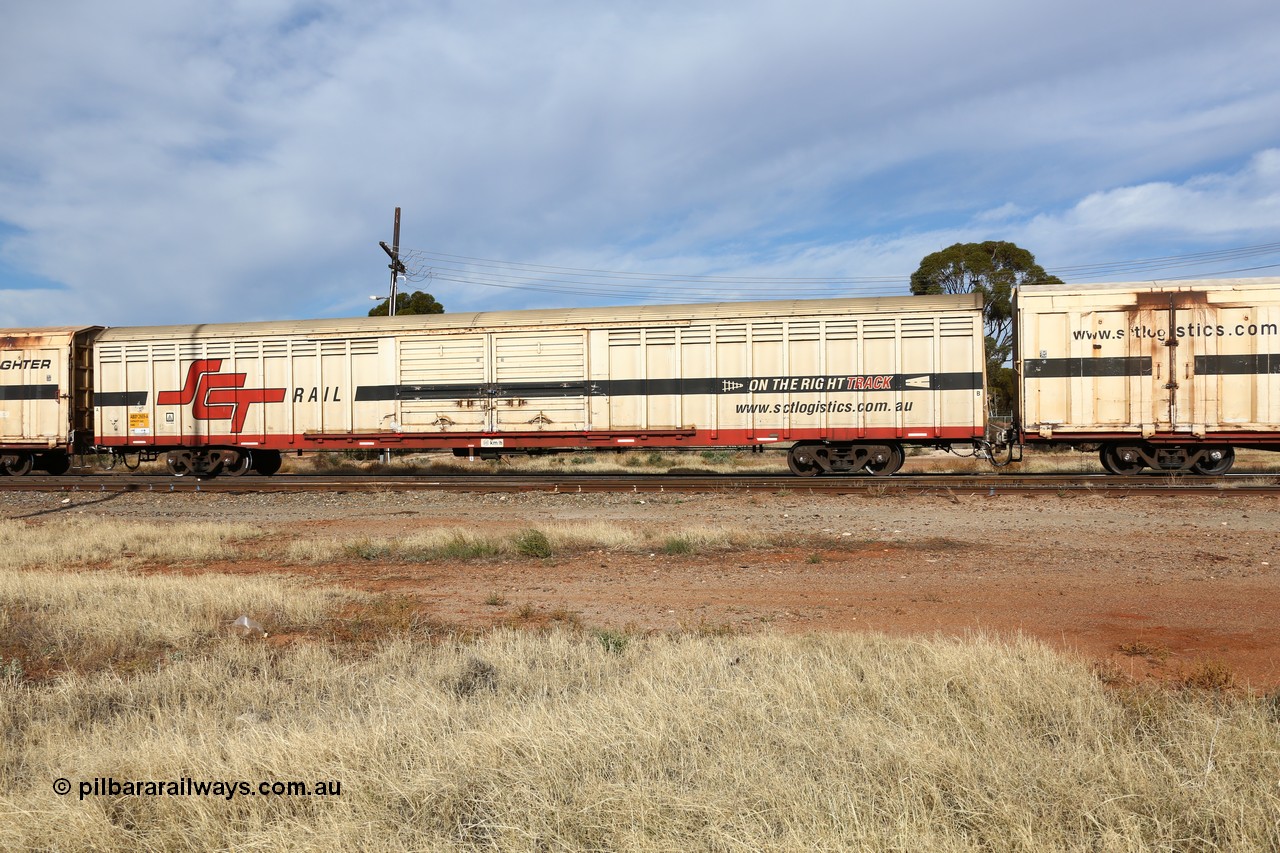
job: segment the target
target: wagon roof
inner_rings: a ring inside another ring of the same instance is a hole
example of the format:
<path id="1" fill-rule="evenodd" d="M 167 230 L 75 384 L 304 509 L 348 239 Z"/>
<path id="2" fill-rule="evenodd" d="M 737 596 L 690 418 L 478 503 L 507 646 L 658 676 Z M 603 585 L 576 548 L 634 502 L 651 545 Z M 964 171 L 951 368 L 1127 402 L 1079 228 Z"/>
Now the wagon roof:
<path id="1" fill-rule="evenodd" d="M 932 314 L 980 310 L 982 303 L 980 294 L 848 298 L 813 300 L 786 300 L 637 306 L 523 310 L 496 312 L 460 312 L 430 315 L 415 315 L 171 326 L 121 327 L 105 330 L 99 340 L 314 334 L 366 335 L 423 329 L 462 331 L 497 328 L 542 328 L 558 326 L 624 326 L 631 324 L 689 323 L 699 321 L 768 318 L 785 319 L 798 316 Z"/>
<path id="2" fill-rule="evenodd" d="M 1126 291 L 1222 291 L 1274 288 L 1280 287 L 1280 277 L 1254 277 L 1250 278 L 1181 279 L 1075 284 L 1028 284 L 1019 288 L 1020 292 L 1030 295 L 1040 293 L 1080 293 Z"/>
<path id="3" fill-rule="evenodd" d="M 55 343 L 60 345 L 66 342 L 80 332 L 101 327 L 53 327 L 10 329 L 0 329 L 0 348 L 7 349 L 19 349 L 40 346 L 47 346 Z"/>

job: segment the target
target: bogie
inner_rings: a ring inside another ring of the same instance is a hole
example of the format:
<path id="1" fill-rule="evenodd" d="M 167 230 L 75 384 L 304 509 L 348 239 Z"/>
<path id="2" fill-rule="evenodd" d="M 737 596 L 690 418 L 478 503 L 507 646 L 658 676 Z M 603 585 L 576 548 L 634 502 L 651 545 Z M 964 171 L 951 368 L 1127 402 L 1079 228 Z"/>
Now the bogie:
<path id="1" fill-rule="evenodd" d="M 788 465 L 793 474 L 809 477 L 832 473 L 843 474 L 866 473 L 880 477 L 893 475 L 902 467 L 905 456 L 902 446 L 895 443 L 875 444 L 847 443 L 799 442 L 788 451 Z"/>
<path id="2" fill-rule="evenodd" d="M 1156 446 L 1144 443 L 1105 443 L 1098 452 L 1101 463 L 1108 473 L 1119 475 L 1132 475 L 1149 468 L 1155 471 L 1170 473 L 1193 473 L 1209 476 L 1220 476 L 1226 474 L 1233 466 L 1235 459 L 1235 449 L 1228 445 L 1184 445 Z"/>

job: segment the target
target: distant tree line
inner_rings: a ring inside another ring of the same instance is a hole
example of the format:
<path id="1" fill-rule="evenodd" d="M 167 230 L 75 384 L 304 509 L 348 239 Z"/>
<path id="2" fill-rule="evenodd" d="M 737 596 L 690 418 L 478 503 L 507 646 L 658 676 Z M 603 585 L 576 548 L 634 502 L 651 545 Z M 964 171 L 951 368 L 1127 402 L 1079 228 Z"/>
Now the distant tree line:
<path id="1" fill-rule="evenodd" d="M 444 313 L 444 307 L 431 294 L 420 291 L 414 291 L 411 295 L 401 292 L 396 294 L 396 315 L 408 315 L 439 314 Z M 390 298 L 382 301 L 368 312 L 368 316 L 388 316 Z"/>

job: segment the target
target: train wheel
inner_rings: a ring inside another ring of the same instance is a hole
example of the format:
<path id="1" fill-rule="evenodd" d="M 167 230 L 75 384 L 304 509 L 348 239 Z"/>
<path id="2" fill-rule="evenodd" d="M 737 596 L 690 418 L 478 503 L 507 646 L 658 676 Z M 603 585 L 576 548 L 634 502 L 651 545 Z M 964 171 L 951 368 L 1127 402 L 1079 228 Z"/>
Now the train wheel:
<path id="1" fill-rule="evenodd" d="M 0 465 L 5 473 L 11 476 L 23 476 L 30 472 L 32 468 L 32 458 L 30 454 L 23 453 L 10 456 L 3 457 L 3 463 Z"/>
<path id="2" fill-rule="evenodd" d="M 1205 448 L 1207 458 L 1193 465 L 1192 469 L 1195 473 L 1208 476 L 1219 476 L 1224 475 L 1232 468 L 1235 458 L 1234 449 L 1228 446 Z"/>
<path id="3" fill-rule="evenodd" d="M 59 452 L 46 454 L 41 457 L 40 464 L 40 468 L 50 475 L 55 476 L 60 476 L 68 472 L 71 466 L 71 459 L 67 454 Z"/>
<path id="4" fill-rule="evenodd" d="M 1139 472 L 1146 466 L 1141 455 L 1136 448 L 1110 444 L 1104 446 L 1100 452 L 1100 458 L 1104 468 L 1110 473 L 1118 475 L 1131 475 Z"/>
<path id="5" fill-rule="evenodd" d="M 901 447 L 894 445 L 887 445 L 881 450 L 877 450 L 874 454 L 874 458 L 865 465 L 865 470 L 873 476 L 882 477 L 889 476 L 897 472 L 902 467 L 905 455 Z"/>
<path id="6" fill-rule="evenodd" d="M 818 476 L 822 471 L 822 466 L 817 460 L 816 451 L 820 445 L 802 443 L 793 446 L 789 451 L 787 458 L 788 466 L 792 473 L 798 476 L 807 477 Z"/>
<path id="7" fill-rule="evenodd" d="M 253 457 L 249 451 L 239 451 L 238 455 L 234 463 L 226 462 L 222 463 L 221 473 L 233 477 L 239 477 L 253 469 Z"/>
<path id="8" fill-rule="evenodd" d="M 279 451 L 271 450 L 257 451 L 252 456 L 252 469 L 262 476 L 271 476 L 278 472 L 282 463 L 282 458 Z"/>
<path id="9" fill-rule="evenodd" d="M 178 477 L 185 476 L 194 472 L 194 462 L 192 453 L 189 451 L 178 451 L 167 454 L 166 459 L 166 465 L 170 473 L 174 476 Z"/>

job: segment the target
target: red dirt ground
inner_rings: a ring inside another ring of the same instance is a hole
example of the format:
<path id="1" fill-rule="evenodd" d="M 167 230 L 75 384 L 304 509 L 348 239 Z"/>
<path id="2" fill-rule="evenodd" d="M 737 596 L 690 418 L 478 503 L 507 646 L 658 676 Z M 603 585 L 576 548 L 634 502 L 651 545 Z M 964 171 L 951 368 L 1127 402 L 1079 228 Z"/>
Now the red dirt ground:
<path id="1" fill-rule="evenodd" d="M 77 498 L 78 511 L 132 518 L 249 521 L 273 532 L 258 546 L 263 556 L 281 552 L 288 538 L 400 536 L 429 527 L 469 528 L 497 534 L 553 524 L 604 523 L 648 532 L 657 541 L 690 527 L 759 532 L 776 546 L 683 554 L 599 550 L 551 557 L 420 563 L 349 560 L 318 565 L 287 565 L 274 558 L 201 570 L 296 574 L 370 591 L 406 594 L 434 621 L 469 626 L 571 619 L 588 627 L 619 630 L 786 631 L 873 631 L 897 634 L 1024 633 L 1095 662 L 1108 678 L 1173 681 L 1234 677 L 1237 684 L 1264 691 L 1280 687 L 1280 499 L 1224 491 L 1218 496 L 1109 497 L 1096 495 L 963 497 L 842 497 L 788 493 L 691 496 L 364 494 L 313 496 L 140 495 L 92 503 Z M 32 516 L 8 501 L 4 517 Z"/>

